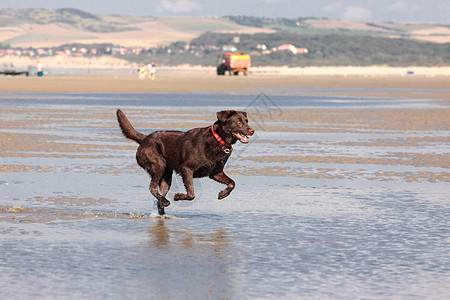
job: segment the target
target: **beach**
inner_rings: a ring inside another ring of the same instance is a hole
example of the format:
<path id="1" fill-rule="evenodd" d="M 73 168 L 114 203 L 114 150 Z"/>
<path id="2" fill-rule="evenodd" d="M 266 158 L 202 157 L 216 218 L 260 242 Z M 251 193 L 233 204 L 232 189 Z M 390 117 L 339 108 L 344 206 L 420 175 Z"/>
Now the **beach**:
<path id="1" fill-rule="evenodd" d="M 224 17 L 201 17 L 219 3 L 181 0 L 134 5 L 127 2 L 118 16 L 108 14 L 120 6 L 109 0 L 107 7 L 71 1 L 72 9 L 0 9 L 0 250 L 0 297 L 9 300 L 145 299 L 226 300 L 255 299 L 275 300 L 358 299 L 450 299 L 450 66 L 448 57 L 449 21 L 432 10 L 449 4 L 424 5 L 419 13 L 413 1 L 392 1 L 380 12 L 373 6 L 333 1 L 319 8 L 328 18 L 302 18 L 270 17 L 289 1 L 259 1 L 256 14 L 267 13 L 269 17 L 235 16 L 252 4 L 233 6 L 230 1 L 220 3 Z M 216 75 L 222 63 L 221 51 L 243 51 L 253 58 L 247 73 Z M 165 174 L 159 191 L 170 203 L 160 216 L 149 174 L 158 169 Z M 132 127 L 144 137 L 137 142 L 125 137 L 118 123 L 118 109 L 126 115 Z M 205 178 L 182 179 L 188 168 L 196 175 L 211 171 Z M 247 122 L 256 132 L 244 138 L 242 127 Z M 195 198 L 182 202 L 176 194 L 191 194 L 194 189 Z M 233 118 L 224 122 L 219 119 L 225 109 Z M 224 174 L 210 162 L 219 158 Z M 156 63 L 155 77 L 149 78 L 150 67 Z M 234 128 L 228 136 L 220 126 Z M 183 131 L 195 137 L 187 143 Z M 172 171 L 173 165 L 180 165 L 180 174 Z M 168 144 L 168 135 L 180 137 Z M 171 160 L 155 152 L 172 154 Z M 382 17 L 394 22 L 375 22 Z M 48 7 L 47 1 L 36 4 Z M 175 17 L 188 14 L 198 17 Z"/>
<path id="2" fill-rule="evenodd" d="M 363 73 L 354 75 L 309 75 L 294 75 L 280 71 L 276 74 L 266 71 L 246 76 L 216 76 L 212 70 L 199 70 L 195 71 L 167 69 L 156 73 L 156 80 L 145 79 L 140 81 L 137 75 L 46 75 L 42 77 L 30 76 L 0 77 L 0 92 L 12 93 L 17 92 L 50 93 L 79 92 L 106 93 L 168 93 L 173 92 L 180 93 L 214 91 L 223 92 L 240 91 L 245 93 L 263 91 L 269 92 L 287 88 L 300 95 L 324 95 L 320 88 L 335 88 L 334 96 L 395 97 L 428 98 L 450 99 L 450 76 L 412 75 L 399 74 L 381 74 L 363 75 Z M 314 90 L 301 90 L 301 88 L 317 88 Z"/>
<path id="3" fill-rule="evenodd" d="M 0 238 L 2 245 L 0 256 L 0 289 L 4 297 L 10 299 L 102 299 L 106 298 L 217 299 L 323 299 L 449 298 L 448 231 L 450 224 L 449 186 L 450 104 L 449 76 L 441 75 L 372 74 L 304 75 L 276 74 L 266 71 L 245 76 L 216 76 L 213 71 L 178 71 L 166 69 L 158 73 L 155 80 L 139 80 L 137 75 L 45 75 L 41 77 L 0 77 Z M 209 126 L 216 121 L 216 112 L 225 109 L 245 110 L 255 133 L 248 144 L 236 143 L 224 171 L 237 183 L 233 192 L 223 200 L 216 199 L 224 186 L 207 178 L 194 180 L 196 198 L 192 201 L 172 201 L 175 193 L 185 191 L 180 176 L 174 175 L 165 218 L 159 217 L 148 189 L 150 177 L 136 164 L 135 155 L 138 145 L 122 136 L 115 115 L 117 107 L 123 110 L 137 131 L 148 133 L 158 130 L 183 130 Z"/>

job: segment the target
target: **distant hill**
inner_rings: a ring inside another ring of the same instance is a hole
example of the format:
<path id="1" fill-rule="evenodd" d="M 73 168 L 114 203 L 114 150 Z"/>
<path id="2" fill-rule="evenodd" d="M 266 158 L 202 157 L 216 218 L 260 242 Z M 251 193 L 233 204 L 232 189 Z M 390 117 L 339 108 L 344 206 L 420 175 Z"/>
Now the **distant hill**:
<path id="1" fill-rule="evenodd" d="M 16 56 L 26 55 L 26 49 L 35 48 L 30 56 L 52 56 L 59 53 L 81 57 L 98 56 L 111 56 L 142 64 L 154 60 L 163 65 L 177 65 L 186 64 L 208 66 L 214 66 L 223 49 L 232 49 L 251 54 L 253 66 L 285 66 L 298 67 L 331 65 L 336 66 L 358 66 L 379 65 L 402 66 L 414 65 L 419 66 L 450 66 L 450 26 L 435 24 L 367 22 L 356 22 L 308 18 L 289 19 L 285 18 L 267 18 L 243 16 L 228 16 L 217 18 L 208 18 L 96 15 L 70 8 L 56 10 L 34 9 L 0 10 L 0 55 L 4 55 L 11 48 L 22 48 Z M 301 55 L 295 51 L 285 51 L 281 45 L 288 48 L 303 48 Z"/>
<path id="2" fill-rule="evenodd" d="M 181 40 L 188 41 L 208 31 L 221 32 L 253 33 L 262 32 L 274 32 L 274 30 L 241 25 L 226 18 L 196 18 L 182 17 L 178 18 L 129 16 L 103 15 L 95 15 L 72 8 L 54 10 L 36 9 L 6 9 L 0 10 L 0 43 L 9 45 L 13 47 L 50 47 L 73 43 L 110 43 L 125 46 L 138 46 L 145 47 L 159 45 Z"/>
<path id="3" fill-rule="evenodd" d="M 174 55 L 161 54 L 159 60 L 196 61 L 198 65 L 205 61 L 214 64 L 215 60 L 221 51 L 213 51 L 209 45 L 215 45 L 219 49 L 225 45 L 235 46 L 240 51 L 252 54 L 252 66 L 285 66 L 296 67 L 319 66 L 368 66 L 373 65 L 406 66 L 450 66 L 450 43 L 441 44 L 408 39 L 337 34 L 326 34 L 316 35 L 279 32 L 277 33 L 259 33 L 250 35 L 244 34 L 238 35 L 239 39 L 236 39 L 236 34 L 206 33 L 191 41 L 189 46 L 198 49 L 203 49 L 203 57 L 198 55 L 195 56 L 185 51 L 182 58 L 179 54 L 175 59 Z M 295 54 L 290 51 L 279 51 L 278 46 L 289 44 L 297 47 L 309 49 L 306 54 Z M 170 53 L 180 53 L 181 46 L 173 43 Z M 264 45 L 265 52 L 260 48 Z"/>
<path id="4" fill-rule="evenodd" d="M 419 23 L 372 22 L 362 22 L 339 20 L 335 20 L 312 18 L 299 18 L 295 19 L 279 18 L 266 18 L 246 16 L 227 16 L 226 18 L 238 24 L 255 27 L 275 30 L 278 32 L 287 32 L 303 34 L 344 34 L 362 36 L 387 37 L 394 38 L 407 38 L 442 43 L 450 42 L 450 25 Z"/>
<path id="5" fill-rule="evenodd" d="M 130 23 L 129 18 L 116 16 L 98 16 L 77 9 L 69 8 L 65 8 L 56 10 L 34 9 L 16 9 L 0 10 L 0 26 L 10 28 L 22 28 L 22 25 L 56 25 L 66 29 L 84 30 L 90 32 L 118 32 L 126 30 L 135 30 L 136 28 L 127 27 Z"/>
<path id="6" fill-rule="evenodd" d="M 217 18 L 161 17 L 156 17 L 104 15 L 97 15 L 71 8 L 65 8 L 56 10 L 34 9 L 6 9 L 0 10 L 0 43 L 10 45 L 14 47 L 48 47 L 71 43 L 109 43 L 125 46 L 138 46 L 145 47 L 159 45 L 166 45 L 178 41 L 189 41 L 207 32 L 248 34 L 261 33 L 273 33 L 277 32 L 318 35 L 343 34 L 357 36 L 369 36 L 395 38 L 417 39 L 440 43 L 450 42 L 450 26 L 436 24 L 365 22 L 355 22 L 308 18 L 289 19 L 283 18 L 266 18 L 243 16 L 229 16 Z"/>

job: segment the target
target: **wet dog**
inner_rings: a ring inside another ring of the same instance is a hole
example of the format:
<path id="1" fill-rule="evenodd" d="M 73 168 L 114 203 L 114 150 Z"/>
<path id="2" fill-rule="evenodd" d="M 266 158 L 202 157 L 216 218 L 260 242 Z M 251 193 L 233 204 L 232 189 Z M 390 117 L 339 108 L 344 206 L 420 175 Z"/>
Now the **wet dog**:
<path id="1" fill-rule="evenodd" d="M 176 193 L 173 200 L 193 200 L 195 196 L 193 178 L 208 177 L 218 182 L 225 184 L 226 188 L 218 194 L 218 199 L 222 199 L 228 196 L 235 186 L 235 182 L 224 173 L 223 169 L 232 152 L 232 145 L 239 141 L 243 143 L 249 143 L 248 136 L 252 136 L 255 130 L 249 126 L 246 112 L 230 110 L 217 112 L 217 121 L 211 126 L 192 129 L 186 132 L 165 130 L 156 132 L 146 135 L 135 130 L 123 112 L 118 109 L 117 114 L 118 123 L 125 137 L 135 141 L 139 144 L 136 155 L 137 163 L 151 175 L 150 192 L 157 200 L 158 211 L 161 216 L 165 214 L 164 208 L 170 205 L 166 197 L 171 185 L 173 171 L 181 175 L 187 193 Z"/>

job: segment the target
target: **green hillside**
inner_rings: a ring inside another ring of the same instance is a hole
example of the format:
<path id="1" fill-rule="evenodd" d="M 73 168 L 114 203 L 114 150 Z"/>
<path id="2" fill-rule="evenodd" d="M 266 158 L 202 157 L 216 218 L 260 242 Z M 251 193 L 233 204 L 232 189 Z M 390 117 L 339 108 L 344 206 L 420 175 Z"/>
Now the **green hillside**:
<path id="1" fill-rule="evenodd" d="M 188 43 L 184 42 L 173 43 L 169 46 L 162 48 L 157 51 L 145 52 L 138 56 L 127 56 L 126 58 L 134 62 L 144 62 L 150 59 L 155 60 L 162 64 L 168 65 L 189 64 L 202 65 L 206 66 L 215 64 L 218 56 L 222 53 L 222 46 L 235 46 L 239 51 L 252 54 L 252 66 L 288 66 L 295 67 L 318 66 L 344 66 L 348 65 L 357 66 L 382 65 L 397 66 L 450 66 L 450 43 L 440 44 L 403 39 L 332 34 L 328 35 L 306 35 L 290 33 L 258 34 L 246 35 L 211 33 L 206 33 Z M 308 49 L 308 54 L 294 54 L 289 51 L 278 51 L 274 49 L 283 44 L 289 44 Z M 261 51 L 260 45 L 265 45 L 266 51 Z M 187 45 L 191 50 L 185 50 Z"/>

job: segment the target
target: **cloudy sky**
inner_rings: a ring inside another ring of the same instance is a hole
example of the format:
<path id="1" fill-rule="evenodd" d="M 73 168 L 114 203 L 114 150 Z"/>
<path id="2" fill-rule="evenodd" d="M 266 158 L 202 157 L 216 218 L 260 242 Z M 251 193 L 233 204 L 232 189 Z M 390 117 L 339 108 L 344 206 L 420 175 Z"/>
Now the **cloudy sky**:
<path id="1" fill-rule="evenodd" d="M 423 22 L 450 24 L 450 0 L 308 0 L 179 0 L 52 0 L 0 0 L 0 8 L 43 8 L 54 9 L 71 7 L 97 14 L 138 15 L 153 16 L 211 16 L 240 15 L 295 18 L 300 17 L 323 17 L 333 19 L 367 21 Z"/>

